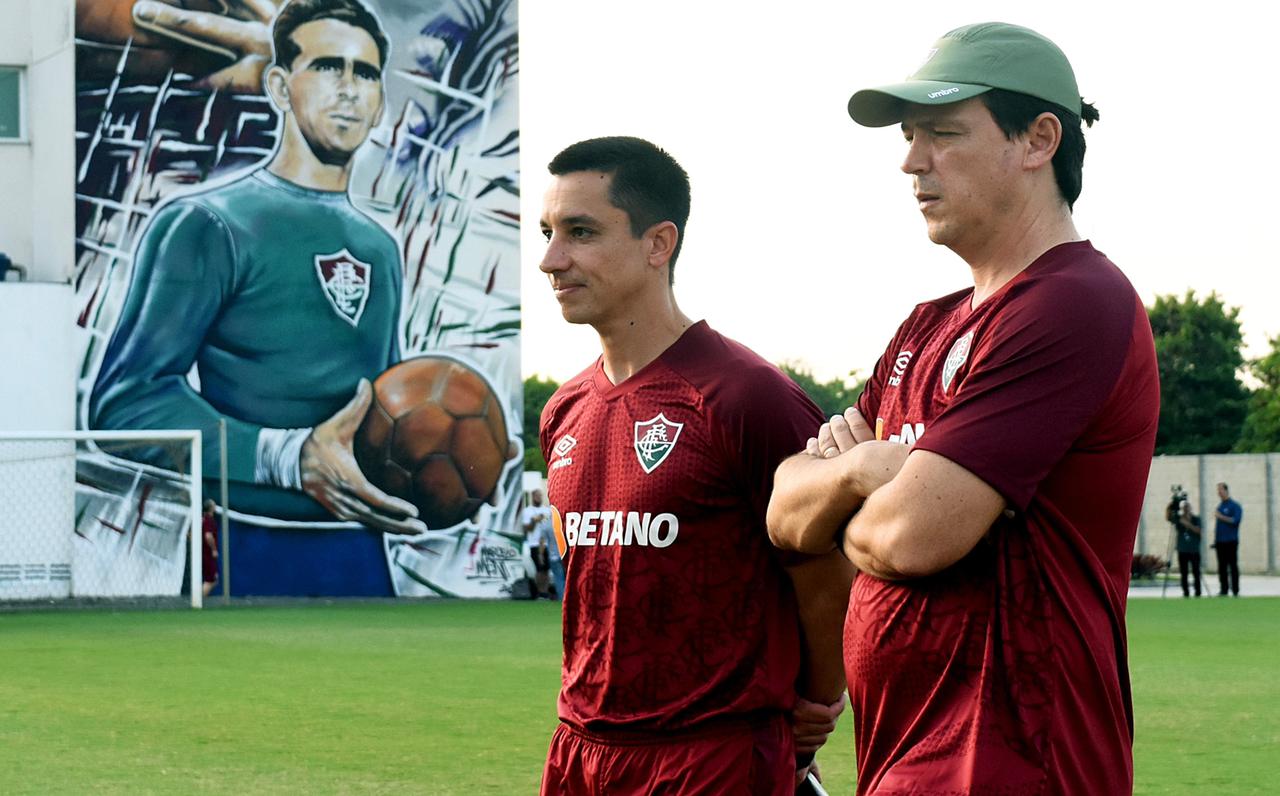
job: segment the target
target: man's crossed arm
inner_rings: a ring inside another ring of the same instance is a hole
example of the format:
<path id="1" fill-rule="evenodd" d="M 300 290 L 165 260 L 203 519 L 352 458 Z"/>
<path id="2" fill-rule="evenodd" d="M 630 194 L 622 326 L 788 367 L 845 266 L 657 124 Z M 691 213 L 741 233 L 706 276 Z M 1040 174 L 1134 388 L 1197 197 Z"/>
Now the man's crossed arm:
<path id="1" fill-rule="evenodd" d="M 978 476 L 942 456 L 896 443 L 878 441 L 856 409 L 851 408 L 825 423 L 803 452 L 784 461 L 778 468 L 767 518 L 771 540 L 780 548 L 821 554 L 838 547 L 860 571 L 883 579 L 896 580 L 927 576 L 942 570 L 960 560 L 977 544 L 1005 508 L 1004 498 Z"/>

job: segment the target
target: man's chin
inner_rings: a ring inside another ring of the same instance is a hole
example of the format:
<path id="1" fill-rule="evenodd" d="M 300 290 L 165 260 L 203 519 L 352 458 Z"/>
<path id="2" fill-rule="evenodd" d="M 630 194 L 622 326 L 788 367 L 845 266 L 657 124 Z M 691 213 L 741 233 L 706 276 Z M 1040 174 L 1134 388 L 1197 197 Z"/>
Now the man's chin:
<path id="1" fill-rule="evenodd" d="M 580 308 L 561 304 L 561 315 L 567 323 L 580 325 L 587 324 L 591 324 L 593 319 L 589 313 Z"/>
<path id="2" fill-rule="evenodd" d="M 319 161 L 326 165 L 344 167 L 350 162 L 363 139 L 353 146 L 342 143 L 324 143 L 308 141 L 308 145 L 312 152 Z"/>

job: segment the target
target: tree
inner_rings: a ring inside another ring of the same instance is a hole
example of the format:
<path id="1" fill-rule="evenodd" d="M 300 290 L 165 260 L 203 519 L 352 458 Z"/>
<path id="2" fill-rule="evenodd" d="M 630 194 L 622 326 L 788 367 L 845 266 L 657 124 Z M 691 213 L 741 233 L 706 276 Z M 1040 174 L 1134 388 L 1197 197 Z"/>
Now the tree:
<path id="1" fill-rule="evenodd" d="M 1248 409 L 1241 435 L 1234 448 L 1235 452 L 1271 452 L 1280 451 L 1280 335 L 1270 339 L 1271 351 L 1266 355 L 1249 363 L 1249 370 L 1262 385 L 1249 397 Z"/>
<path id="2" fill-rule="evenodd" d="M 523 423 L 522 438 L 524 446 L 524 470 L 529 471 L 539 471 L 545 476 L 547 472 L 547 467 L 541 453 L 539 438 L 539 425 L 542 409 L 560 385 L 555 381 L 534 375 L 525 379 L 523 383 Z"/>
<path id="3" fill-rule="evenodd" d="M 798 363 L 786 362 L 779 366 L 784 373 L 799 385 L 810 398 L 821 410 L 826 418 L 841 412 L 850 406 L 854 406 L 866 379 L 856 379 L 857 371 L 851 371 L 847 378 L 837 378 L 824 382 L 818 382 L 810 369 Z"/>
<path id="4" fill-rule="evenodd" d="M 1249 394 L 1237 375 L 1243 364 L 1239 308 L 1225 306 L 1214 291 L 1201 300 L 1189 289 L 1184 297 L 1158 296 L 1149 313 L 1156 349 L 1161 389 L 1161 408 L 1155 450 L 1156 454 L 1219 453 L 1230 451 L 1240 436 Z"/>

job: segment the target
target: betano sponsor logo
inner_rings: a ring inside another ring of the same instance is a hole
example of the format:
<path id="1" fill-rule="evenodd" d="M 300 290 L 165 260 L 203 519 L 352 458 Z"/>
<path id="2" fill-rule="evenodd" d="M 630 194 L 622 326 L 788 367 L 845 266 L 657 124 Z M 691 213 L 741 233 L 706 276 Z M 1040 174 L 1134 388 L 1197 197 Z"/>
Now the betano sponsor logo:
<path id="1" fill-rule="evenodd" d="M 564 514 L 552 506 L 553 531 L 562 557 L 566 555 L 568 548 L 580 546 L 641 546 L 665 548 L 673 544 L 679 534 L 679 521 L 675 514 L 628 511 L 598 511 L 568 512 Z"/>
<path id="2" fill-rule="evenodd" d="M 890 434 L 887 439 L 891 442 L 911 446 L 925 434 L 925 423 L 903 423 L 900 433 Z M 884 434 L 886 422 L 883 418 L 878 417 L 876 421 L 875 438 L 879 441 L 885 439 Z"/>

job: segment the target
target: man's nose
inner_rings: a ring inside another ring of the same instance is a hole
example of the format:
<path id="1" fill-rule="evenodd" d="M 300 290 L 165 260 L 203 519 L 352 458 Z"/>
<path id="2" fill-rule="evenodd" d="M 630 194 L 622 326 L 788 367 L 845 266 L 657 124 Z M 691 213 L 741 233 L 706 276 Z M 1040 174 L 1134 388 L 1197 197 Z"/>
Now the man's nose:
<path id="1" fill-rule="evenodd" d="M 900 167 L 904 173 L 916 175 L 928 171 L 929 160 L 927 148 L 923 141 L 923 136 L 916 136 L 909 142 L 907 153 Z"/>
<path id="2" fill-rule="evenodd" d="M 542 272 L 549 274 L 562 271 L 569 266 L 570 260 L 564 246 L 554 234 L 548 243 L 539 267 Z"/>
<path id="3" fill-rule="evenodd" d="M 354 71 L 354 64 L 349 62 L 344 65 L 344 68 L 338 79 L 337 90 L 340 96 L 350 98 L 355 96 L 357 83 Z"/>

